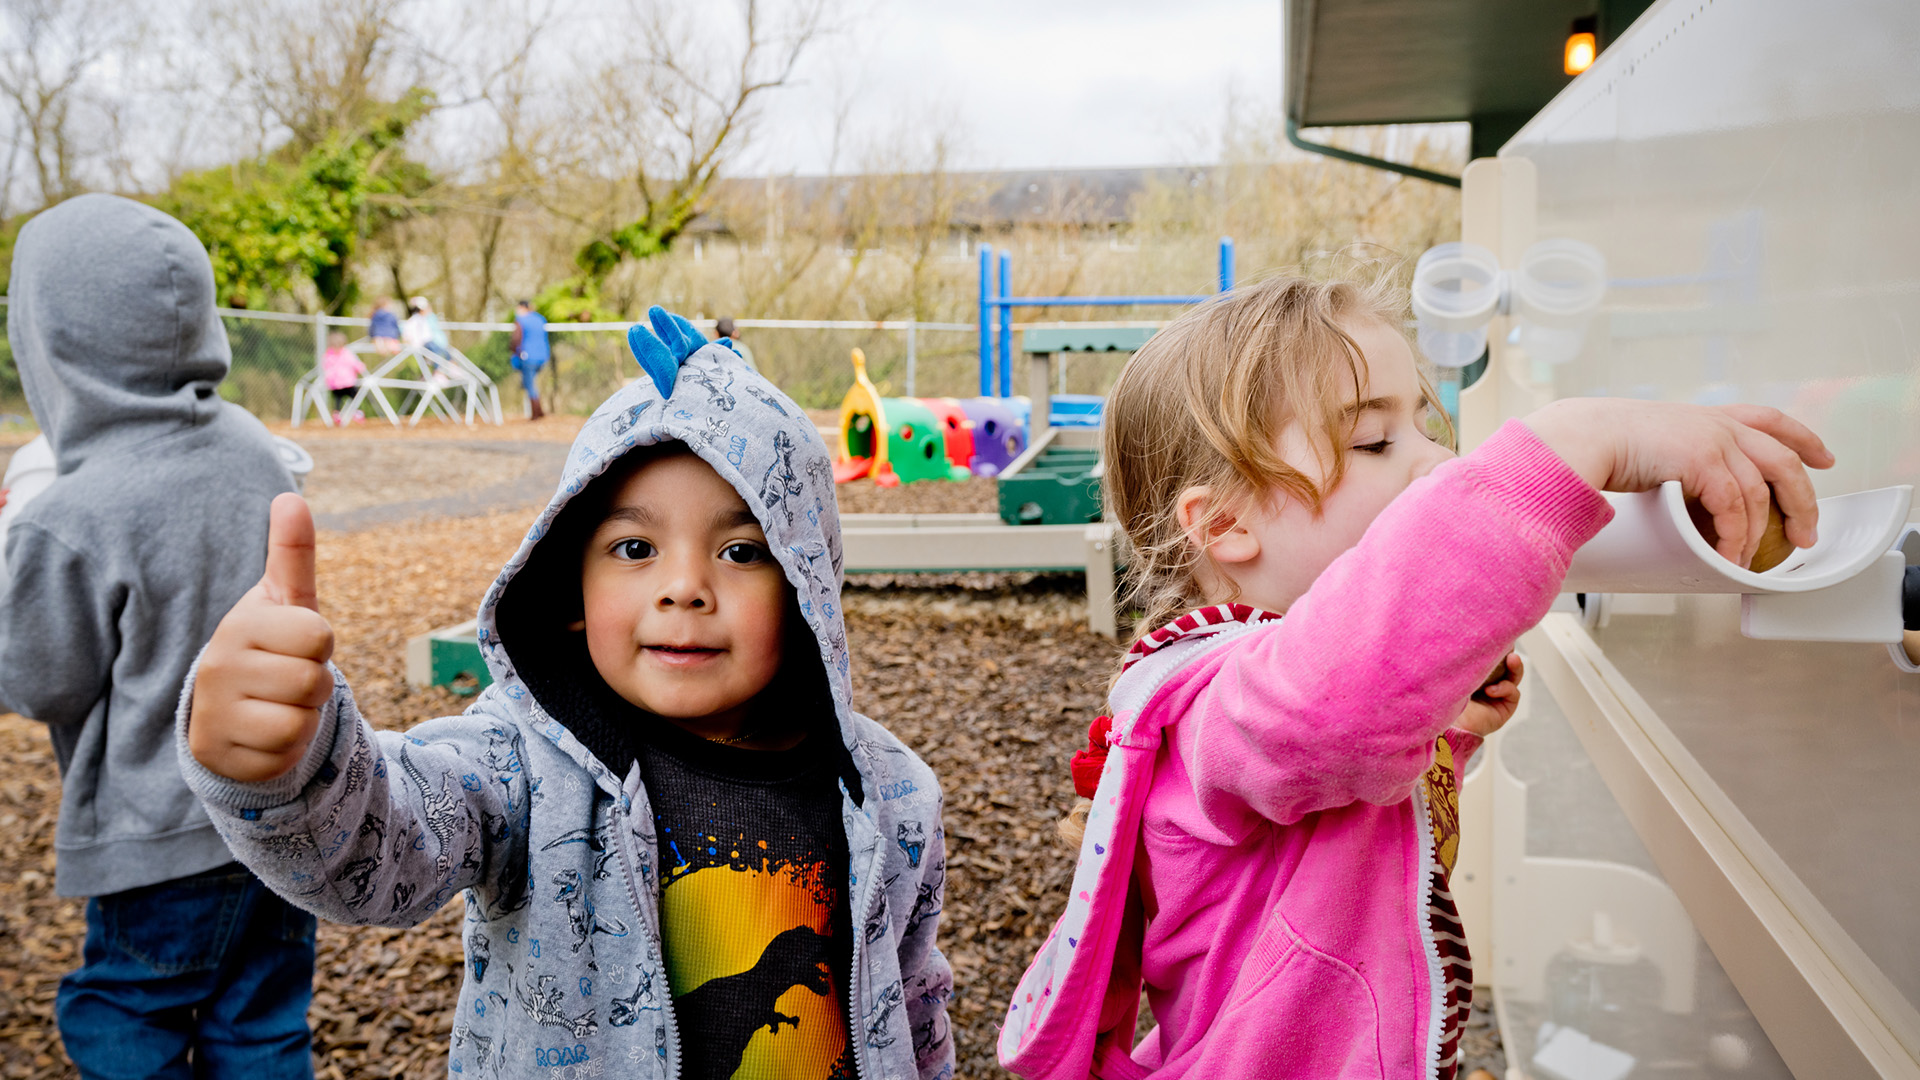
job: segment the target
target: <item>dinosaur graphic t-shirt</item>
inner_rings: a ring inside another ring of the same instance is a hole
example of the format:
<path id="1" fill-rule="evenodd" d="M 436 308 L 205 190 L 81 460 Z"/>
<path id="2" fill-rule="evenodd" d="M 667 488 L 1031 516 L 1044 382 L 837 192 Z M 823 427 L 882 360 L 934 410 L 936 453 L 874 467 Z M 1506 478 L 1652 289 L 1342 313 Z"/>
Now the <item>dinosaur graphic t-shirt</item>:
<path id="1" fill-rule="evenodd" d="M 847 1018 L 852 931 L 847 895 L 848 863 L 839 785 L 845 751 L 832 736 L 817 735 L 784 752 L 744 750 L 697 739 L 671 727 L 650 733 L 638 756 L 658 827 L 663 947 L 687 1077 L 750 1080 L 822 1080 L 853 1075 Z"/>

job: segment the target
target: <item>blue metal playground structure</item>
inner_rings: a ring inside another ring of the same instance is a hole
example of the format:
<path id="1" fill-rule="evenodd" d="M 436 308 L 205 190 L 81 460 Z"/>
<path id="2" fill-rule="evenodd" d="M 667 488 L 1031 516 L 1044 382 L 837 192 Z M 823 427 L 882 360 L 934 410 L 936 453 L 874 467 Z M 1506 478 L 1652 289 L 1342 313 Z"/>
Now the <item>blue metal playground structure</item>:
<path id="1" fill-rule="evenodd" d="M 1185 306 L 1210 300 L 1210 295 L 1068 296 L 1011 296 L 1011 252 L 998 251 L 998 291 L 993 293 L 990 279 L 995 250 L 984 243 L 979 250 L 979 396 L 1011 397 L 1012 309 L 1019 307 L 1076 307 Z M 1219 241 L 1218 272 L 1218 294 L 1229 291 L 1234 285 L 1234 242 L 1229 236 Z M 994 375 L 996 345 L 998 362 L 997 396 Z"/>

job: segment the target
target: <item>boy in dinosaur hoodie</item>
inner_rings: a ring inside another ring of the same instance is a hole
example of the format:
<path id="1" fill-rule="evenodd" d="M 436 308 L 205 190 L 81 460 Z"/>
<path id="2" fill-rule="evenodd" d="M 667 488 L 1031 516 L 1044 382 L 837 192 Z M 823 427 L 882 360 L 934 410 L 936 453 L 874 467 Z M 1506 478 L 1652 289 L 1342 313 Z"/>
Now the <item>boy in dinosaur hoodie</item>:
<path id="1" fill-rule="evenodd" d="M 954 1057 L 945 1013 L 952 973 L 933 943 L 945 883 L 939 789 L 929 769 L 890 733 L 850 708 L 847 647 L 839 603 L 841 552 L 830 459 L 808 416 L 722 345 L 708 345 L 688 323 L 655 308 L 629 339 L 647 374 L 603 403 L 575 441 L 560 488 L 480 604 L 478 638 L 495 681 L 463 715 L 427 721 L 404 734 L 372 730 L 329 658 L 333 638 L 315 603 L 311 520 L 296 496 L 275 501 L 265 578 L 222 622 L 189 678 L 177 719 L 183 771 L 236 855 L 287 898 L 325 918 L 350 923 L 413 926 L 464 890 L 466 967 L 451 1035 L 451 1073 L 546 1077 L 555 1066 L 634 1077 L 946 1077 Z"/>

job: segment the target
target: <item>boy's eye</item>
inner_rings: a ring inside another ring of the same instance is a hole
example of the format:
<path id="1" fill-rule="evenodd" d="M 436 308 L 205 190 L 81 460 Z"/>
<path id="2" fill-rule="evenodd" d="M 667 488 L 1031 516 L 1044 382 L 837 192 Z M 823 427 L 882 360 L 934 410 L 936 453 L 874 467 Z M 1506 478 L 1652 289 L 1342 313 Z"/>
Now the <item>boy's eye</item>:
<path id="1" fill-rule="evenodd" d="M 1382 439 L 1377 441 L 1352 447 L 1354 451 L 1376 455 L 1383 454 L 1393 444 L 1391 439 Z"/>
<path id="2" fill-rule="evenodd" d="M 749 542 L 734 542 L 722 549 L 720 556 L 722 560 L 743 565 L 753 565 L 769 559 L 771 554 L 760 545 Z"/>
<path id="3" fill-rule="evenodd" d="M 653 545 L 645 539 L 630 538 L 616 542 L 613 546 L 613 554 L 618 558 L 639 561 L 653 557 L 657 552 Z"/>

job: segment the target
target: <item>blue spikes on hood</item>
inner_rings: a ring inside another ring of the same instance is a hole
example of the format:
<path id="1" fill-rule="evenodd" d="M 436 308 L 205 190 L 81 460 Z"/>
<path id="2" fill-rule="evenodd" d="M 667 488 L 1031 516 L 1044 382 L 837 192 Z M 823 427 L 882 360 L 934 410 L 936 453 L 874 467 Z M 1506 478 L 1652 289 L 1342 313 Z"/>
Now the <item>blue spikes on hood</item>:
<path id="1" fill-rule="evenodd" d="M 708 341 L 687 319 L 654 305 L 648 310 L 648 321 L 651 325 L 636 323 L 628 331 L 628 344 L 640 366 L 658 389 L 663 400 L 671 398 L 680 365 Z"/>

